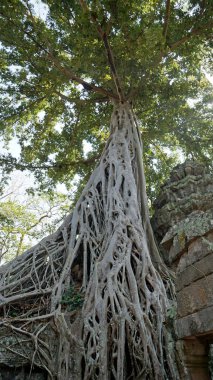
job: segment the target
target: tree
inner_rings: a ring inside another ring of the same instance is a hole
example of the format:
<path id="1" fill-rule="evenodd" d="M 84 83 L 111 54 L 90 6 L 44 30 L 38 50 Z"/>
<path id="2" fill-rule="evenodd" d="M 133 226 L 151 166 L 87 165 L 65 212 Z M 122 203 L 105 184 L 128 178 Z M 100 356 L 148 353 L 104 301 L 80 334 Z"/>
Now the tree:
<path id="1" fill-rule="evenodd" d="M 54 232 L 57 225 L 62 222 L 65 213 L 69 211 L 69 207 L 67 197 L 62 194 L 56 193 L 53 199 L 47 199 L 47 197 L 27 196 L 19 193 L 19 189 L 13 185 L 8 187 L 0 199 L 0 262 L 6 262 L 18 256 L 33 245 L 37 241 L 47 235 Z"/>
<path id="2" fill-rule="evenodd" d="M 52 185 L 59 178 L 66 176 L 66 166 L 72 167 L 72 173 L 88 174 L 87 162 L 97 164 L 74 209 L 57 232 L 49 236 L 16 260 L 2 268 L 2 309 L 7 333 L 15 333 L 18 338 L 12 350 L 22 356 L 20 345 L 27 338 L 32 351 L 30 361 L 46 369 L 51 379 L 178 379 L 178 370 L 173 353 L 169 349 L 169 329 L 165 323 L 167 310 L 175 297 L 171 275 L 162 261 L 155 243 L 149 220 L 142 152 L 141 130 L 145 130 L 153 140 L 143 144 L 149 153 L 148 146 L 157 152 L 167 144 L 179 145 L 194 153 L 193 143 L 200 141 L 199 153 L 208 157 L 211 132 L 207 106 L 202 119 L 201 107 L 190 109 L 185 99 L 200 94 L 200 99 L 209 101 L 208 86 L 200 70 L 201 63 L 209 60 L 209 38 L 212 27 L 210 2 L 179 2 L 103 1 L 56 2 L 48 0 L 49 16 L 45 22 L 34 15 L 32 3 L 12 0 L 1 6 L 3 80 L 3 94 L 7 93 L 2 108 L 3 118 L 7 118 L 6 137 L 13 133 L 14 125 L 22 146 L 22 161 L 17 164 L 34 168 L 38 179 L 42 180 L 41 165 L 45 168 Z M 195 113 L 201 125 L 191 126 L 190 134 L 186 134 L 183 123 Z M 82 148 L 83 138 L 98 148 L 86 160 Z M 112 103 L 114 108 L 109 133 L 106 126 Z M 47 336 L 51 336 L 58 344 L 49 346 L 46 342 Z M 97 160 L 103 143 L 109 135 L 98 165 Z M 132 107 L 140 118 L 143 114 L 143 126 L 138 122 Z M 57 120 L 63 123 L 59 134 Z M 43 121 L 39 112 L 44 109 Z M 205 125 L 205 139 L 201 136 Z M 156 145 L 155 139 L 162 143 Z"/>
<path id="3" fill-rule="evenodd" d="M 212 101 L 212 90 L 201 69 L 202 64 L 207 70 L 211 63 L 210 52 L 211 44 L 212 18 L 211 1 L 181 1 L 173 2 L 145 1 L 142 6 L 139 1 L 130 2 L 120 2 L 102 1 L 98 4 L 89 2 L 92 14 L 92 19 L 76 0 L 73 5 L 68 1 L 52 2 L 46 0 L 45 5 L 49 11 L 46 19 L 36 16 L 31 1 L 2 1 L 1 6 L 1 107 L 1 129 L 6 143 L 14 134 L 19 141 L 21 149 L 21 160 L 8 155 L 1 157 L 1 164 L 7 175 L 14 167 L 23 170 L 28 169 L 32 171 L 40 183 L 42 191 L 53 189 L 57 181 L 69 184 L 76 173 L 88 180 L 89 176 L 97 163 L 109 134 L 109 116 L 112 111 L 110 97 L 116 99 L 119 95 L 115 92 L 114 75 L 109 68 L 110 51 L 114 53 L 114 64 L 126 99 L 133 103 L 135 115 L 143 122 L 139 129 L 143 132 L 145 169 L 152 182 L 162 182 L 162 173 L 168 176 L 169 169 L 174 165 L 174 157 L 168 156 L 168 147 L 174 151 L 178 148 L 187 156 L 197 157 L 210 160 L 212 149 L 210 145 L 212 139 L 209 103 Z M 94 149 L 85 160 L 83 146 L 83 140 L 89 141 Z M 200 102 L 192 107 L 187 103 L 187 98 L 199 98 Z M 102 32 L 107 36 L 107 42 L 103 40 Z M 99 24 L 103 32 L 97 30 Z"/>

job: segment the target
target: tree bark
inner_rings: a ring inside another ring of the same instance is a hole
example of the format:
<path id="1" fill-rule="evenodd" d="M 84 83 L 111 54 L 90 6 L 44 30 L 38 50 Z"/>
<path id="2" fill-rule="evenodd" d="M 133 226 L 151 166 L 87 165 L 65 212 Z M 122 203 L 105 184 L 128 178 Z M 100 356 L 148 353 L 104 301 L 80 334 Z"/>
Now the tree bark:
<path id="1" fill-rule="evenodd" d="M 169 274 L 161 259 L 154 241 L 149 219 L 142 158 L 142 146 L 136 120 L 129 104 L 116 104 L 111 120 L 111 132 L 99 164 L 93 173 L 72 213 L 56 233 L 48 237 L 21 257 L 1 268 L 1 276 L 2 296 L 1 305 L 4 315 L 4 325 L 13 332 L 16 328 L 19 335 L 28 333 L 32 342 L 34 363 L 47 369 L 50 379 L 76 380 L 109 379 L 123 380 L 132 379 L 177 379 L 173 355 L 170 351 L 168 341 L 169 334 L 165 326 L 166 314 L 173 296 L 172 282 Z M 44 331 L 50 328 L 57 342 L 57 354 L 45 346 Z M 74 296 L 66 301 L 71 310 L 63 304 L 63 298 L 72 287 Z M 73 308 L 80 296 L 84 298 L 83 308 Z M 25 301 L 31 306 L 26 310 L 23 304 L 23 293 Z M 11 310 L 15 310 L 18 316 L 11 319 Z M 42 330 L 38 335 L 38 323 Z M 15 297 L 15 301 L 6 301 Z"/>

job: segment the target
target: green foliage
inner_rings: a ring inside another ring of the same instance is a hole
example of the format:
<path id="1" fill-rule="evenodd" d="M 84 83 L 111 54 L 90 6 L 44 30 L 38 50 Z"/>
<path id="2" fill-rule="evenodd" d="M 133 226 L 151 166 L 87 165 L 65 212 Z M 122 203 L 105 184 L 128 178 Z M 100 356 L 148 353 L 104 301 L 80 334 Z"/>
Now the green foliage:
<path id="1" fill-rule="evenodd" d="M 176 318 L 177 312 L 177 306 L 176 304 L 172 304 L 168 310 L 167 309 L 167 313 L 166 315 L 169 320 L 174 320 Z"/>
<path id="2" fill-rule="evenodd" d="M 14 168 L 33 171 L 42 192 L 53 190 L 56 184 L 62 182 L 69 188 L 72 180 L 77 173 L 82 180 L 89 176 L 96 164 L 109 133 L 108 128 L 112 106 L 109 97 L 117 97 L 115 85 L 103 41 L 97 31 L 97 22 L 107 36 L 114 58 L 116 68 L 125 97 L 131 102 L 138 118 L 141 122 L 141 131 L 143 136 L 149 196 L 151 200 L 156 192 L 156 183 L 162 183 L 164 177 L 177 160 L 177 152 L 181 151 L 185 157 L 197 158 L 207 162 L 211 161 L 213 141 L 211 115 L 212 89 L 200 67 L 211 68 L 212 7 L 211 0 L 202 2 L 195 0 L 183 1 L 177 0 L 171 1 L 168 15 L 165 1 L 136 0 L 132 1 L 90 0 L 86 2 L 90 12 L 83 10 L 79 2 L 65 0 L 57 1 L 49 0 L 35 2 L 15 0 L 2 0 L 0 6 L 0 37 L 1 41 L 0 132 L 6 145 L 15 136 L 19 141 L 21 152 L 19 160 L 8 154 L 1 157 L 1 164 L 5 174 L 9 175 Z M 91 144 L 92 150 L 86 158 L 83 146 L 85 140 Z M 40 7 L 47 16 L 42 18 L 36 9 Z M 197 99 L 196 103 L 188 104 L 188 98 Z"/>
<path id="3" fill-rule="evenodd" d="M 62 221 L 64 214 L 68 212 L 69 208 L 69 201 L 65 195 L 56 193 L 53 199 L 49 199 L 43 195 L 42 197 L 36 196 L 19 195 L 17 190 L 13 190 L 5 193 L 0 201 L 0 261 L 8 261 L 22 253 L 46 235 L 54 232 L 58 224 Z"/>
<path id="4" fill-rule="evenodd" d="M 61 304 L 66 306 L 68 311 L 73 311 L 78 309 L 82 307 L 84 301 L 83 296 L 82 294 L 77 291 L 74 287 L 75 286 L 70 286 L 70 288 L 65 291 L 63 295 L 61 300 Z"/>

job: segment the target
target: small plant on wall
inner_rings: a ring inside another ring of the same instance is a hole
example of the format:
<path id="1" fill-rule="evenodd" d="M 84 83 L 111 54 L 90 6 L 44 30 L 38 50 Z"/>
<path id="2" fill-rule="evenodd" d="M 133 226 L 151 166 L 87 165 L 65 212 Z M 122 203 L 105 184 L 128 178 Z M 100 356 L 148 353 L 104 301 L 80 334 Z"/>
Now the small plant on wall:
<path id="1" fill-rule="evenodd" d="M 71 284 L 70 288 L 65 291 L 63 295 L 61 300 L 61 304 L 66 306 L 68 311 L 73 311 L 78 309 L 82 307 L 83 303 L 83 297 L 81 293 L 72 285 Z"/>

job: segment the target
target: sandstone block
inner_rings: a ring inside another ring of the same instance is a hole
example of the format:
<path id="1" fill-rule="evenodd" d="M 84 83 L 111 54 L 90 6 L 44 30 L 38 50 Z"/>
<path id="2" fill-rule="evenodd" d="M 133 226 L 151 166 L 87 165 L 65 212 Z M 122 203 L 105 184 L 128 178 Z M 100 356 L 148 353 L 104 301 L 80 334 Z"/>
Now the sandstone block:
<path id="1" fill-rule="evenodd" d="M 181 339 L 187 337 L 199 335 L 203 334 L 207 334 L 213 338 L 213 306 L 204 309 L 197 312 L 176 320 L 175 325 L 177 334 L 180 340 Z"/>
<path id="2" fill-rule="evenodd" d="M 213 273 L 207 276 L 206 276 L 184 288 L 179 292 L 177 294 L 177 306 L 178 316 L 181 317 L 191 314 L 197 311 L 210 306 L 213 305 Z"/>
<path id="3" fill-rule="evenodd" d="M 176 288 L 177 292 L 178 292 L 188 285 L 192 284 L 194 282 L 213 273 L 213 252 L 212 252 L 200 260 L 195 262 L 188 266 L 182 271 L 177 273 L 176 286 Z M 205 285 L 206 283 L 206 279 L 205 281 Z"/>

